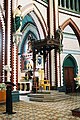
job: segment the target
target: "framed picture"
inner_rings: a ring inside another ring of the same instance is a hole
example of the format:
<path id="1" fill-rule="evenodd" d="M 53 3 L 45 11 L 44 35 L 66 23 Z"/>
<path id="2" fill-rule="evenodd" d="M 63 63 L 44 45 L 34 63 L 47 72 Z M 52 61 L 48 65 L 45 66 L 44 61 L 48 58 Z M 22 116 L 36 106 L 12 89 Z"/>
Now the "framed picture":
<path id="1" fill-rule="evenodd" d="M 37 54 L 36 57 L 36 68 L 43 68 L 43 55 L 41 55 Z"/>

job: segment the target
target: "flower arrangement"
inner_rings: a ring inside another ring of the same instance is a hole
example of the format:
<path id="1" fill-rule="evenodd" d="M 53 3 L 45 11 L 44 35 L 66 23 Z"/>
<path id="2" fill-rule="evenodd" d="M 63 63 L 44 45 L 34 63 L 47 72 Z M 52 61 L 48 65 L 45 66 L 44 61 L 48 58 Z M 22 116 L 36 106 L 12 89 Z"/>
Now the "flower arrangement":
<path id="1" fill-rule="evenodd" d="M 77 87 L 76 88 L 77 90 L 80 86 L 80 75 L 78 74 L 76 78 L 73 79 L 77 82 L 76 83 Z"/>
<path id="2" fill-rule="evenodd" d="M 6 86 L 5 83 L 0 83 L 0 90 L 6 90 Z"/>

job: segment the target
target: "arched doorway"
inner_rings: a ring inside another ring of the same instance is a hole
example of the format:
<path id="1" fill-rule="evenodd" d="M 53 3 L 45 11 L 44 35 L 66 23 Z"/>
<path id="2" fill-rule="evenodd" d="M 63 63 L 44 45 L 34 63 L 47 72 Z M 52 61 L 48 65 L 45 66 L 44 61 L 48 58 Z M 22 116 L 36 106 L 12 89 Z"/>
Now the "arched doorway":
<path id="1" fill-rule="evenodd" d="M 75 90 L 76 87 L 74 79 L 75 75 L 76 77 L 77 68 L 78 70 L 76 61 L 72 55 L 68 55 L 64 60 L 63 67 L 63 74 L 64 84 L 66 88 L 66 93 L 75 92 L 76 88 Z"/>

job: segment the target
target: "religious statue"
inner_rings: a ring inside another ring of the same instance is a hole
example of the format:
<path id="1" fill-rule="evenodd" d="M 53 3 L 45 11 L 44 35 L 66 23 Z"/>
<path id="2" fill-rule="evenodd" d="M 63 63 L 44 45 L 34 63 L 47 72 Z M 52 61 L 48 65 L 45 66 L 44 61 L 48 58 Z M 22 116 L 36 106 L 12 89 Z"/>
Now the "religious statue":
<path id="1" fill-rule="evenodd" d="M 17 32 L 15 31 L 20 32 L 22 23 L 22 16 L 21 7 L 23 6 L 19 5 L 14 12 L 13 16 L 14 28 L 14 32 Z"/>
<path id="2" fill-rule="evenodd" d="M 59 48 L 59 52 L 61 53 L 63 45 L 62 46 L 63 35 L 62 31 L 60 27 L 59 25 L 59 27 L 56 31 L 56 41 L 57 39 L 60 43 Z"/>
<path id="3" fill-rule="evenodd" d="M 31 70 L 32 69 L 32 65 L 29 61 L 26 66 L 28 70 Z"/>
<path id="4" fill-rule="evenodd" d="M 28 39 L 28 52 L 32 52 L 32 42 L 31 41 L 33 37 L 32 38 L 32 34 L 29 34 Z"/>
<path id="5" fill-rule="evenodd" d="M 56 39 L 62 41 L 63 37 L 63 34 L 61 29 L 60 26 L 59 27 L 56 31 Z"/>

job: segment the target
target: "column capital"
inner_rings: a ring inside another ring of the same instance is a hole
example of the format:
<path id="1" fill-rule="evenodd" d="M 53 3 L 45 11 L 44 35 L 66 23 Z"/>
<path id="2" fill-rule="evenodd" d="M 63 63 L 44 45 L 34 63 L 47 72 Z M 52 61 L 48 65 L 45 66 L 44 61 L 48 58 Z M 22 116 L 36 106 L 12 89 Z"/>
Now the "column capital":
<path id="1" fill-rule="evenodd" d="M 22 32 L 16 32 L 14 33 L 13 34 L 13 43 L 17 44 L 16 45 L 17 47 L 19 43 L 20 43 L 22 35 Z"/>

